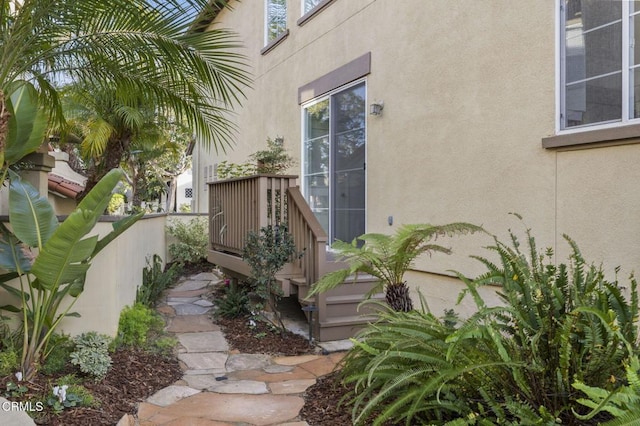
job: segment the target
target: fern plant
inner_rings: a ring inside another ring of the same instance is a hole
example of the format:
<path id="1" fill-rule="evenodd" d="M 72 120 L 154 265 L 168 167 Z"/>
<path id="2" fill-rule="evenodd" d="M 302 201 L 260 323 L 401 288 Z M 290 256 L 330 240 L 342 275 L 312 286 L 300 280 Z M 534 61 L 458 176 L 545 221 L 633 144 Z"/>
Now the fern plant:
<path id="1" fill-rule="evenodd" d="M 638 294 L 635 279 L 631 278 L 630 297 L 626 298 L 617 280 L 607 281 L 601 268 L 587 264 L 575 243 L 565 236 L 572 251 L 567 264 L 554 264 L 551 250 L 539 252 L 529 230 L 524 248 L 512 232 L 510 245 L 496 240 L 490 250 L 498 255 L 499 263 L 476 256 L 487 268 L 487 272 L 474 279 L 457 274 L 467 286 L 460 299 L 471 295 L 477 306 L 477 313 L 456 322 L 451 314 L 441 320 L 427 311 L 396 312 L 390 309 L 380 315 L 380 321 L 364 329 L 354 342 L 355 347 L 345 358 L 343 380 L 356 386 L 349 399 L 353 404 L 353 419 L 356 424 L 383 424 L 388 421 L 410 424 L 448 424 L 452 425 L 495 424 L 551 424 L 585 425 L 589 410 L 579 403 L 584 396 L 573 384 L 577 382 L 589 386 L 612 390 L 621 383 L 612 383 L 611 377 L 623 377 L 628 361 L 638 354 Z M 479 286 L 496 285 L 502 305 L 489 307 L 480 295 Z M 610 420 L 611 414 L 600 412 L 597 421 Z"/>
<path id="2" fill-rule="evenodd" d="M 324 275 L 312 288 L 308 298 L 336 287 L 345 281 L 350 275 L 367 274 L 373 276 L 379 280 L 379 285 L 372 289 L 371 293 L 379 292 L 384 290 L 387 303 L 394 309 L 398 311 L 410 311 L 414 306 L 409 294 L 409 289 L 404 279 L 404 274 L 412 267 L 413 263 L 418 256 L 427 253 L 439 252 L 448 254 L 452 251 L 448 248 L 431 242 L 439 236 L 450 236 L 482 231 L 481 227 L 465 223 L 454 223 L 446 225 L 436 226 L 426 224 L 413 224 L 400 226 L 394 235 L 388 235 L 376 233 L 365 234 L 355 239 L 350 243 L 338 241 L 331 246 L 337 253 L 337 260 L 345 261 L 350 265 L 346 268 Z"/>
<path id="3" fill-rule="evenodd" d="M 579 381 L 573 384 L 574 388 L 584 393 L 588 397 L 577 399 L 579 403 L 591 409 L 589 413 L 582 415 L 575 413 L 577 418 L 584 421 L 588 421 L 594 418 L 604 411 L 616 418 L 604 424 L 607 426 L 611 426 L 640 424 L 640 360 L 638 355 L 633 355 L 626 367 L 626 383 L 612 390 L 589 386 Z M 612 376 L 611 384 L 615 384 L 616 378 Z"/>

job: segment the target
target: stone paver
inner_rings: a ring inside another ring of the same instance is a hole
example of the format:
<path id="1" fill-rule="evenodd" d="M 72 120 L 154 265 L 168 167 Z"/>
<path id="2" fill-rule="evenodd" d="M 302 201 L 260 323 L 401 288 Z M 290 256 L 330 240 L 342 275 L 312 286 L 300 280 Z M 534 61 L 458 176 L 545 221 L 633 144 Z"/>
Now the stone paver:
<path id="1" fill-rule="evenodd" d="M 19 407 L 14 405 L 10 401 L 0 396 L 0 424 L 4 426 L 35 426 L 34 422 L 28 414 Z M 35 404 L 33 409 L 36 409 Z"/>
<path id="2" fill-rule="evenodd" d="M 189 315 L 187 316 L 177 316 L 170 319 L 169 325 L 166 330 L 173 333 L 201 332 L 208 331 L 221 331 L 218 325 L 214 324 L 208 315 Z"/>
<path id="3" fill-rule="evenodd" d="M 297 365 L 305 363 L 319 359 L 321 357 L 318 355 L 299 355 L 301 356 L 282 357 L 274 358 L 274 363 L 281 365 L 285 365 L 290 366 Z"/>
<path id="4" fill-rule="evenodd" d="M 306 355 L 290 357 L 273 357 L 262 354 L 245 354 L 231 350 L 219 327 L 214 324 L 209 313 L 216 305 L 203 297 L 211 291 L 210 284 L 221 282 L 214 273 L 202 273 L 180 282 L 178 286 L 168 292 L 165 302 L 158 310 L 168 317 L 167 331 L 174 334 L 181 346 L 178 357 L 183 373 L 182 379 L 158 392 L 139 405 L 135 426 L 267 426 L 310 426 L 305 422 L 299 420 L 299 413 L 304 403 L 301 395 L 316 382 L 317 377 L 333 371 L 345 353 L 332 353 L 328 355 Z M 9 424 L 0 413 L 0 425 Z M 132 421 L 123 417 L 122 421 Z"/>
<path id="5" fill-rule="evenodd" d="M 178 304 L 171 306 L 174 308 L 176 315 L 201 315 L 207 313 L 212 309 L 209 307 L 203 307 L 198 305 L 190 304 Z"/>
<path id="6" fill-rule="evenodd" d="M 200 391 L 187 386 L 177 386 L 173 385 L 160 390 L 146 400 L 150 403 L 160 406 L 167 406 L 179 400 L 193 395 Z"/>
<path id="7" fill-rule="evenodd" d="M 229 377 L 238 380 L 253 380 L 266 382 L 268 383 L 292 380 L 314 379 L 317 377 L 308 371 L 301 368 L 295 368 L 294 370 L 280 373 L 269 373 L 262 370 L 254 370 L 240 371 L 229 373 Z"/>
<path id="8" fill-rule="evenodd" d="M 269 386 L 271 393 L 276 395 L 281 394 L 296 394 L 303 393 L 308 388 L 316 383 L 315 377 L 314 379 L 296 380 L 291 380 L 280 382 L 271 383 Z"/>
<path id="9" fill-rule="evenodd" d="M 203 288 L 194 290 L 177 291 L 179 290 L 170 290 L 168 294 L 168 297 L 199 297 L 203 295 L 208 293 L 210 290 L 206 287 Z"/>
<path id="10" fill-rule="evenodd" d="M 189 375 L 185 375 L 184 379 L 190 387 L 199 390 L 204 390 L 216 386 L 219 382 L 216 378 L 223 374 L 219 373 L 218 376 L 214 374 Z"/>
<path id="11" fill-rule="evenodd" d="M 264 382 L 248 380 L 241 380 L 237 381 L 221 381 L 216 383 L 206 390 L 213 392 L 227 394 L 250 394 L 252 395 L 265 394 L 269 393 L 269 390 Z"/>
<path id="12" fill-rule="evenodd" d="M 210 284 L 210 280 L 203 280 L 191 279 L 183 282 L 173 289 L 173 291 L 187 291 L 198 290 L 202 289 L 206 287 Z"/>
<path id="13" fill-rule="evenodd" d="M 188 413 L 190 417 L 195 417 L 226 422 L 243 422 L 252 425 L 263 426 L 286 422 L 296 418 L 304 403 L 301 397 L 295 396 L 266 394 L 262 395 L 238 395 L 203 392 L 181 400 L 174 404 L 161 410 L 160 413 L 167 415 L 182 416 Z"/>
<path id="14" fill-rule="evenodd" d="M 186 353 L 178 354 L 178 358 L 185 363 L 190 370 L 196 370 L 213 369 L 225 371 L 225 365 L 228 355 L 221 352 L 213 352 L 211 353 L 193 353 L 195 354 Z"/>
<path id="15" fill-rule="evenodd" d="M 236 355 L 230 355 L 226 363 L 226 367 L 228 371 L 249 370 L 257 369 L 261 369 L 271 364 L 271 357 L 267 355 L 257 354 L 238 354 Z"/>
<path id="16" fill-rule="evenodd" d="M 176 334 L 180 343 L 189 353 L 208 352 L 223 352 L 228 350 L 229 348 L 228 344 L 221 331 L 212 331 L 208 332 L 186 333 Z"/>

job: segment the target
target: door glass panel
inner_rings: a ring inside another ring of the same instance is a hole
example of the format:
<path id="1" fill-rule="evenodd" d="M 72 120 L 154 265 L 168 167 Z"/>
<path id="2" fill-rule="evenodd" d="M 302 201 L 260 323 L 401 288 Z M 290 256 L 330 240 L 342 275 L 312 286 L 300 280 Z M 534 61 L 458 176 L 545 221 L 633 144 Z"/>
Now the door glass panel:
<path id="1" fill-rule="evenodd" d="M 327 233 L 330 241 L 340 240 L 351 241 L 365 232 L 365 157 L 366 125 L 365 84 L 361 83 L 331 96 L 304 109 L 304 130 L 303 153 L 304 194 L 312 210 Z"/>
<path id="2" fill-rule="evenodd" d="M 365 89 L 364 83 L 334 95 L 332 109 L 334 115 L 333 154 L 334 158 L 333 177 L 333 204 L 334 208 L 333 239 L 339 239 L 345 241 L 350 241 L 364 233 L 365 203 Z"/>
<path id="3" fill-rule="evenodd" d="M 304 160 L 303 170 L 304 178 L 304 193 L 308 203 L 326 232 L 329 232 L 329 156 L 329 98 L 315 104 L 305 109 L 305 121 Z"/>

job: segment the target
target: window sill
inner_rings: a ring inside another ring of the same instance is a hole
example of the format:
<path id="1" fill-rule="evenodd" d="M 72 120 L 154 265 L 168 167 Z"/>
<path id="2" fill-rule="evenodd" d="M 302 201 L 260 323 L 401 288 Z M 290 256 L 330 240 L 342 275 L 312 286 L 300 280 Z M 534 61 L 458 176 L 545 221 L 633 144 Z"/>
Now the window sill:
<path id="1" fill-rule="evenodd" d="M 617 145 L 640 143 L 640 124 L 629 125 L 595 130 L 587 130 L 580 132 L 571 133 L 542 138 L 542 147 L 546 149 L 583 149 Z"/>
<path id="2" fill-rule="evenodd" d="M 312 9 L 297 20 L 297 25 L 302 26 L 322 11 L 328 6 L 336 0 L 323 0 Z"/>
<path id="3" fill-rule="evenodd" d="M 274 39 L 272 40 L 260 51 L 261 55 L 264 55 L 271 51 L 285 39 L 288 37 L 289 33 L 289 29 L 286 29 L 284 32 Z"/>

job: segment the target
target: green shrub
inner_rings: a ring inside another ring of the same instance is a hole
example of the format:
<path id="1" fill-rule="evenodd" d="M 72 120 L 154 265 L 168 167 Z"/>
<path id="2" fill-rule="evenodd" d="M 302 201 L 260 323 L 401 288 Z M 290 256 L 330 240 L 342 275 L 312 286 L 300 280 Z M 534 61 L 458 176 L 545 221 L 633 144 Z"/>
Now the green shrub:
<path id="1" fill-rule="evenodd" d="M 178 343 L 177 339 L 171 336 L 160 336 L 153 339 L 151 348 L 150 348 L 153 352 L 158 353 L 164 355 L 171 355 L 174 353 L 174 349 Z"/>
<path id="2" fill-rule="evenodd" d="M 75 347 L 74 351 L 70 355 L 71 363 L 78 366 L 81 372 L 92 375 L 97 381 L 105 377 L 111 366 L 112 361 L 109 355 L 109 346 L 112 339 L 108 336 L 99 334 L 95 332 L 88 332 L 75 337 L 73 340 Z"/>
<path id="3" fill-rule="evenodd" d="M 0 352 L 0 376 L 5 376 L 16 372 L 19 366 L 19 356 L 17 351 L 12 347 L 8 347 L 1 351 Z"/>
<path id="4" fill-rule="evenodd" d="M 524 252 L 517 237 L 511 233 L 511 246 L 496 240 L 490 250 L 499 256 L 499 264 L 476 256 L 487 268 L 486 273 L 472 280 L 458 274 L 467 287 L 459 299 L 470 295 L 477 306 L 477 313 L 464 320 L 438 319 L 428 312 L 385 312 L 380 322 L 364 330 L 345 360 L 344 380 L 357 386 L 350 399 L 354 402 L 354 423 L 363 423 L 372 415 L 376 416 L 374 424 L 382 424 L 388 420 L 409 424 L 440 423 L 454 420 L 458 424 L 494 424 L 586 424 L 578 418 L 589 411 L 577 401 L 585 395 L 572 386 L 576 382 L 607 389 L 621 385 L 610 381 L 612 377 L 622 377 L 631 357 L 638 352 L 637 342 L 638 294 L 635 278 L 630 280 L 630 301 L 623 296 L 623 288 L 617 280 L 607 281 L 601 268 L 587 264 L 575 243 L 565 236 L 572 251 L 568 264 L 555 264 L 552 251 L 538 252 L 534 239 L 527 230 L 527 248 Z M 477 288 L 496 284 L 502 306 L 487 307 Z"/>
<path id="5" fill-rule="evenodd" d="M 150 307 L 154 306 L 164 290 L 174 283 L 180 274 L 182 269 L 179 263 L 173 263 L 167 271 L 163 271 L 163 262 L 159 255 L 154 255 L 152 262 L 147 258 L 147 266 L 143 270 L 143 281 L 141 286 L 137 289 L 135 302 Z"/>
<path id="6" fill-rule="evenodd" d="M 171 256 L 176 262 L 185 263 L 197 263 L 206 258 L 208 245 L 208 220 L 204 217 L 196 217 L 188 222 L 184 222 L 179 220 L 172 220 L 167 227 L 167 231 L 171 236 L 175 237 L 178 241 L 169 245 L 169 252 Z"/>
<path id="7" fill-rule="evenodd" d="M 52 375 L 63 371 L 68 365 L 70 361 L 70 356 L 74 349 L 74 345 L 69 336 L 65 335 L 54 334 L 51 339 L 49 345 L 49 351 L 41 368 L 41 372 L 47 375 Z"/>
<path id="8" fill-rule="evenodd" d="M 247 162 L 238 164 L 239 163 L 231 163 L 226 160 L 219 163 L 216 169 L 217 178 L 221 180 L 241 177 L 250 176 L 256 174 L 257 170 L 255 164 Z"/>
<path id="9" fill-rule="evenodd" d="M 281 270 L 284 265 L 296 257 L 296 249 L 293 237 L 288 231 L 286 225 L 270 226 L 260 228 L 260 233 L 251 232 L 247 235 L 243 252 L 243 258 L 252 270 L 249 280 L 253 294 L 257 297 L 256 309 L 261 310 L 268 305 L 279 323 L 281 330 L 285 329 L 274 303 L 280 295 L 281 289 L 276 287 L 276 273 Z"/>
<path id="10" fill-rule="evenodd" d="M 227 286 L 223 297 L 216 301 L 217 309 L 215 314 L 225 318 L 237 318 L 249 314 L 249 299 L 247 293 L 240 286 Z"/>
<path id="11" fill-rule="evenodd" d="M 143 348 L 147 347 L 147 340 L 150 333 L 160 331 L 164 325 L 164 320 L 153 310 L 137 302 L 133 307 L 125 307 L 120 314 L 119 322 L 118 335 L 116 341 L 116 346 L 135 346 Z"/>

